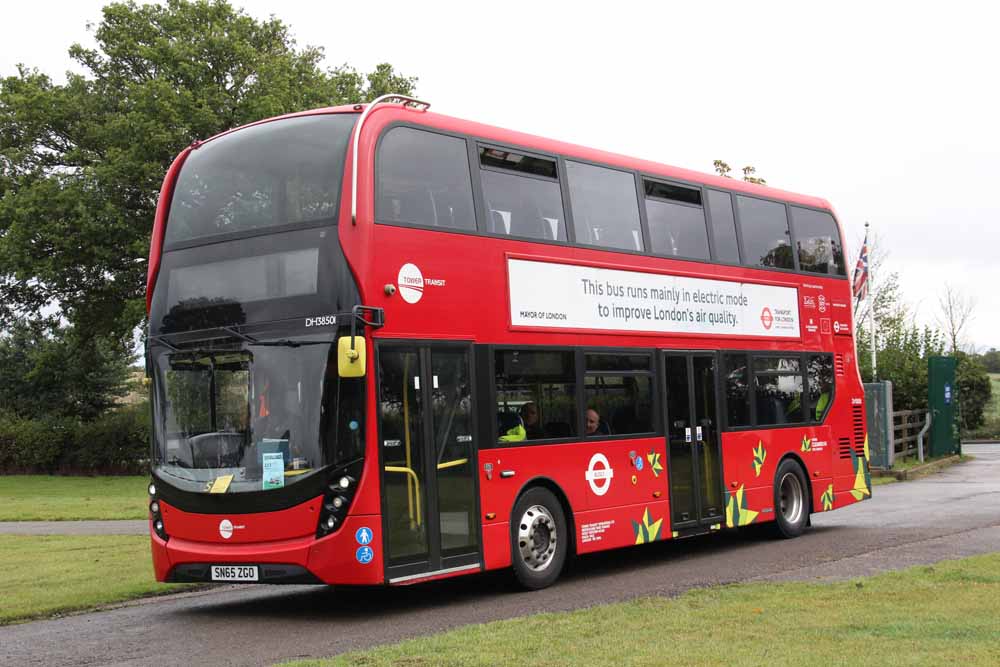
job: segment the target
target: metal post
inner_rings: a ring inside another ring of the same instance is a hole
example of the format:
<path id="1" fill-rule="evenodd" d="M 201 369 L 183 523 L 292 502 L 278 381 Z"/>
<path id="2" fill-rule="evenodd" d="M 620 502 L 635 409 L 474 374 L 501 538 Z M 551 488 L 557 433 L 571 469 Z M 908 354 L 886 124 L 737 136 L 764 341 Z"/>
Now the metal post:
<path id="1" fill-rule="evenodd" d="M 924 463 L 924 446 L 923 444 L 925 435 L 931 426 L 932 416 L 930 411 L 928 411 L 926 417 L 926 421 L 924 426 L 918 434 L 918 459 L 920 463 Z"/>
<path id="2" fill-rule="evenodd" d="M 877 340 L 876 317 L 875 313 L 876 297 L 873 266 L 874 266 L 873 255 L 873 243 L 868 247 L 868 291 L 871 296 L 870 312 L 871 318 L 871 340 L 872 372 L 872 381 L 877 383 Z M 865 226 L 866 230 L 865 238 L 868 239 L 868 232 L 869 224 L 866 220 Z"/>

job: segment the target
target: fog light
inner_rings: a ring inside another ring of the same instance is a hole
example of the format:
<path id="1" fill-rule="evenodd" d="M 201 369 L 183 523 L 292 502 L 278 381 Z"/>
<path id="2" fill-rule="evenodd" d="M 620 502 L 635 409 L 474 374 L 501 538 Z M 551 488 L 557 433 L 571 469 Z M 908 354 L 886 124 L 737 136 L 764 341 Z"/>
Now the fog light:
<path id="1" fill-rule="evenodd" d="M 154 514 L 159 514 L 160 510 L 160 507 L 157 500 L 156 502 L 155 499 L 150 505 L 150 511 Z"/>
<path id="2" fill-rule="evenodd" d="M 351 481 L 349 477 L 345 476 L 340 478 L 339 483 L 340 489 L 345 489 L 349 488 Z"/>
<path id="3" fill-rule="evenodd" d="M 156 489 L 155 484 L 151 483 L 150 484 L 148 488 L 148 492 L 150 496 L 155 496 L 156 492 Z"/>
<path id="4" fill-rule="evenodd" d="M 328 530 L 333 530 L 336 525 L 336 518 L 332 516 L 329 516 L 326 521 L 326 526 Z"/>
<path id="5" fill-rule="evenodd" d="M 163 533 L 163 522 L 159 520 L 155 522 L 154 526 L 157 532 Z"/>
<path id="6" fill-rule="evenodd" d="M 339 510 L 345 505 L 346 501 L 342 496 L 337 496 L 332 499 L 332 504 L 335 508 Z"/>

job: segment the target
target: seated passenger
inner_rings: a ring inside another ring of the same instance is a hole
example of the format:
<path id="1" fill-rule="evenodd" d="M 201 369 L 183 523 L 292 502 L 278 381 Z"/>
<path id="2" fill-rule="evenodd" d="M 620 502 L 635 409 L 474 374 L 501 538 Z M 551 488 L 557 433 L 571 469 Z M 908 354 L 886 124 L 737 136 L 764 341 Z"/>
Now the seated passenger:
<path id="1" fill-rule="evenodd" d="M 545 437 L 540 421 L 538 407 L 534 402 L 527 402 L 520 408 L 520 414 L 526 433 L 526 439 L 537 439 Z"/>
<path id="2" fill-rule="evenodd" d="M 526 431 L 524 425 L 520 416 L 516 413 L 501 410 L 498 414 L 498 442 L 518 442 L 526 439 Z"/>
<path id="3" fill-rule="evenodd" d="M 588 408 L 586 412 L 586 435 L 591 436 L 611 435 L 610 428 L 606 422 L 602 419 L 597 411 L 593 408 Z"/>

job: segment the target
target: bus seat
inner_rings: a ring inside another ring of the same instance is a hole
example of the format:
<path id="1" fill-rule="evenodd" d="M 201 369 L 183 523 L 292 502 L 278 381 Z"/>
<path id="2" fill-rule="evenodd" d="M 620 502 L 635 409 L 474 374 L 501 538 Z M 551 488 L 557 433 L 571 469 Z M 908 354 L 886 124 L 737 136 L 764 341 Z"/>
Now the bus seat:
<path id="1" fill-rule="evenodd" d="M 555 438 L 568 437 L 573 435 L 571 424 L 564 422 L 549 422 L 545 424 L 544 429 L 545 437 Z"/>
<path id="2" fill-rule="evenodd" d="M 429 190 L 411 192 L 401 192 L 394 196 L 399 202 L 399 210 L 398 221 L 433 226 L 437 226 L 437 219 L 434 201 Z"/>

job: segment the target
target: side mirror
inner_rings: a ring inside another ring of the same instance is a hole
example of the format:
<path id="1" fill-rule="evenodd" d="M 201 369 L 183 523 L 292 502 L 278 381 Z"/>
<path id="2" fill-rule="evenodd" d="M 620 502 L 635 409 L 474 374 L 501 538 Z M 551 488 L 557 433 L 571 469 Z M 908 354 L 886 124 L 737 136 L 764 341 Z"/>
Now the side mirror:
<path id="1" fill-rule="evenodd" d="M 366 373 L 366 339 L 361 336 L 346 336 L 338 339 L 338 373 L 340 377 L 349 378 L 363 377 Z"/>

